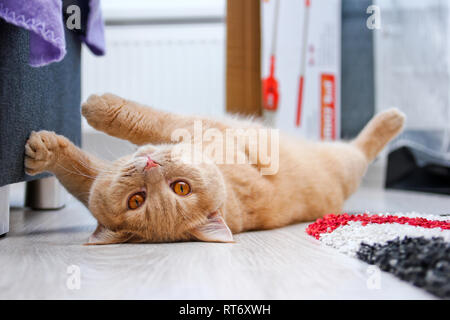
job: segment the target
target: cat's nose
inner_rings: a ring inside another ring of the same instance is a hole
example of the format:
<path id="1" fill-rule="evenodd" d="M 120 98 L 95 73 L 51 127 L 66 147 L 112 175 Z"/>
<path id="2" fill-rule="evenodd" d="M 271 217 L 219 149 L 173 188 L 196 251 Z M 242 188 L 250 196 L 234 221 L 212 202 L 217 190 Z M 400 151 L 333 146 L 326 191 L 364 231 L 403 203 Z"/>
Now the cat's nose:
<path id="1" fill-rule="evenodd" d="M 151 169 L 152 168 L 159 166 L 159 164 L 152 159 L 151 160 L 150 156 L 147 156 L 147 161 L 146 165 L 144 169 L 146 171 Z"/>

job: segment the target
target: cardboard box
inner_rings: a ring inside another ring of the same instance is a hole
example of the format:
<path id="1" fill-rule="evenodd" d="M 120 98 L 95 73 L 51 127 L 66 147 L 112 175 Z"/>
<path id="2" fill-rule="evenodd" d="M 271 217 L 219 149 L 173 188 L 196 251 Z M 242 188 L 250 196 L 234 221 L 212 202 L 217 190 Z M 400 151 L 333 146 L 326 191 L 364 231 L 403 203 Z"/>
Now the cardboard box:
<path id="1" fill-rule="evenodd" d="M 274 126 L 291 133 L 313 139 L 334 140 L 340 138 L 340 80 L 341 0 L 269 0 L 261 3 L 262 21 L 262 79 L 267 78 L 270 71 L 270 63 L 272 52 L 275 57 L 274 75 L 278 82 L 279 99 L 277 111 L 264 111 L 265 116 L 272 121 Z M 278 20 L 276 16 L 276 8 L 278 2 Z"/>

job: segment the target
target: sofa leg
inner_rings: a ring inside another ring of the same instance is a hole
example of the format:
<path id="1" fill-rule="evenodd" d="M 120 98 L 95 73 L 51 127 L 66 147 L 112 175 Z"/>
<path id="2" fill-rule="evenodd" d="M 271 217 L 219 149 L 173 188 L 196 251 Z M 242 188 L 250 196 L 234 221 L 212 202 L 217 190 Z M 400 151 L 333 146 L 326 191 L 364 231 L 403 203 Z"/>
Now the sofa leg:
<path id="1" fill-rule="evenodd" d="M 55 176 L 49 177 L 27 182 L 26 185 L 25 202 L 25 206 L 29 207 L 36 210 L 43 210 L 60 209 L 64 207 L 66 199 L 66 192 L 65 190 L 56 178 Z"/>
<path id="2" fill-rule="evenodd" d="M 1 237 L 6 234 L 9 230 L 9 212 L 10 214 L 9 206 L 10 208 L 9 201 L 9 185 L 4 186 L 0 187 L 0 237 Z"/>

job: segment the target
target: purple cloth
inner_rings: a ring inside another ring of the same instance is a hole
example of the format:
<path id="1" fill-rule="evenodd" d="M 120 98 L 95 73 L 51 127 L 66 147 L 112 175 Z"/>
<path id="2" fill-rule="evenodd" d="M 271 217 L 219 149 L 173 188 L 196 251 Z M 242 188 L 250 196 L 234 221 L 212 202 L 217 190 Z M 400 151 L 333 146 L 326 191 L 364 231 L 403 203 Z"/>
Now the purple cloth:
<path id="1" fill-rule="evenodd" d="M 0 0 L 0 17 L 7 22 L 30 31 L 30 51 L 29 62 L 31 66 L 38 67 L 62 60 L 66 53 L 66 46 L 64 33 L 65 21 L 63 21 L 62 0 Z M 87 21 L 86 35 L 81 38 L 95 55 L 103 55 L 105 51 L 104 28 L 101 12 L 99 0 L 89 0 L 89 5 L 90 9 Z"/>

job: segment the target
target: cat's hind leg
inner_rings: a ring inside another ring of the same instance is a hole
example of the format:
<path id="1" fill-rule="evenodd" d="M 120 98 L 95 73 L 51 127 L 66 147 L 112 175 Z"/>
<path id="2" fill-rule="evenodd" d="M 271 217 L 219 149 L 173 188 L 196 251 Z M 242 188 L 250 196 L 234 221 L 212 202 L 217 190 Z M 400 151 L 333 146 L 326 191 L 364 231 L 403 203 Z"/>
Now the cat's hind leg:
<path id="1" fill-rule="evenodd" d="M 340 199 L 336 202 L 342 202 L 356 191 L 369 165 L 383 148 L 401 131 L 406 117 L 396 109 L 392 109 L 378 114 L 366 125 L 356 139 L 349 143 L 338 142 L 336 143 L 324 143 L 318 145 L 319 154 L 317 156 L 328 177 L 324 182 L 322 189 L 325 189 L 332 185 L 334 191 L 329 190 L 328 194 L 336 194 L 339 196 L 332 199 Z"/>
<path id="2" fill-rule="evenodd" d="M 393 108 L 378 114 L 369 122 L 352 143 L 356 147 L 363 152 L 369 162 L 375 159 L 375 158 L 387 144 L 399 134 L 404 125 L 405 119 L 405 115 L 397 109 Z"/>
<path id="3" fill-rule="evenodd" d="M 338 147 L 340 151 L 339 158 L 333 163 L 341 165 L 336 166 L 338 170 L 335 175 L 340 177 L 342 188 L 345 199 L 355 192 L 361 181 L 369 165 L 388 143 L 400 133 L 403 127 L 405 120 L 405 115 L 396 109 L 391 109 L 378 114 L 368 123 L 355 140 L 348 144 L 342 144 Z"/>

